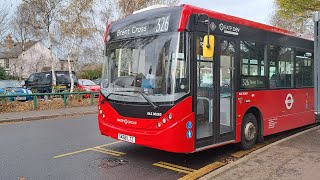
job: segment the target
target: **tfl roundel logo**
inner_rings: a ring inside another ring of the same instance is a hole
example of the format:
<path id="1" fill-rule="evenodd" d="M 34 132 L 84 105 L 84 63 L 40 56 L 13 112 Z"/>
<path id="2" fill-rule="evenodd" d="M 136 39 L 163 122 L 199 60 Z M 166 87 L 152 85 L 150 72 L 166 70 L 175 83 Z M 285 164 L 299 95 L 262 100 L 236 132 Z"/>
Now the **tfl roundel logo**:
<path id="1" fill-rule="evenodd" d="M 292 94 L 289 93 L 286 97 L 285 102 L 286 107 L 288 110 L 292 108 L 294 102 L 294 98 L 293 98 Z"/>

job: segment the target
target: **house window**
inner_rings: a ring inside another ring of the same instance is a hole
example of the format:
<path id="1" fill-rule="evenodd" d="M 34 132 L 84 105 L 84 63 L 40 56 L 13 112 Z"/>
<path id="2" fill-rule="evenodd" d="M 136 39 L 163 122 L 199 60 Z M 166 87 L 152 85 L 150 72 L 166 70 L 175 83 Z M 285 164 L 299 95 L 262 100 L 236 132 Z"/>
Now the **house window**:
<path id="1" fill-rule="evenodd" d="M 4 65 L 5 63 L 5 68 L 7 68 L 8 70 L 9 66 L 9 59 L 5 59 Z"/>

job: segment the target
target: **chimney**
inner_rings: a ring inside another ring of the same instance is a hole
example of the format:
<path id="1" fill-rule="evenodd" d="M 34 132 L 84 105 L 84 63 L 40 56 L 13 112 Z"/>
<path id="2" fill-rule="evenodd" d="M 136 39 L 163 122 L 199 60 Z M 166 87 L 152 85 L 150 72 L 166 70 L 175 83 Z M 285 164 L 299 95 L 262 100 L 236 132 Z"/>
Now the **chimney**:
<path id="1" fill-rule="evenodd" d="M 9 36 L 6 36 L 4 41 L 6 49 L 8 50 L 12 49 L 14 45 L 14 41 L 12 39 L 11 35 L 7 35 Z"/>

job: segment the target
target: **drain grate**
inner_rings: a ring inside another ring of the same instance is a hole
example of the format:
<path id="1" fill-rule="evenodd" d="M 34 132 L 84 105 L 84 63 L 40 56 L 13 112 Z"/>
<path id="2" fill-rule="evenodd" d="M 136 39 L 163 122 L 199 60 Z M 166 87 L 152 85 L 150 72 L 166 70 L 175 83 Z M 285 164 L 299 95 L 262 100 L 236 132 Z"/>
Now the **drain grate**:
<path id="1" fill-rule="evenodd" d="M 101 168 L 105 168 L 107 169 L 112 168 L 123 165 L 128 163 L 128 161 L 122 159 L 114 158 L 100 158 L 98 159 L 97 159 L 90 163 L 91 166 Z"/>

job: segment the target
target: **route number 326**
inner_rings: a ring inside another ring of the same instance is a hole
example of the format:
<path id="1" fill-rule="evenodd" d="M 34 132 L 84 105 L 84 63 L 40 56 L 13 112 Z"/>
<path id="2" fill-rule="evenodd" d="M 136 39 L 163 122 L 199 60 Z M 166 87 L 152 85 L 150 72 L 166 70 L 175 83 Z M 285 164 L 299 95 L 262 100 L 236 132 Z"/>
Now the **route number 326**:
<path id="1" fill-rule="evenodd" d="M 169 26 L 169 22 L 170 16 L 166 16 L 168 17 L 162 17 L 157 19 L 157 26 L 156 30 L 157 34 L 159 32 L 164 32 L 168 31 Z"/>

